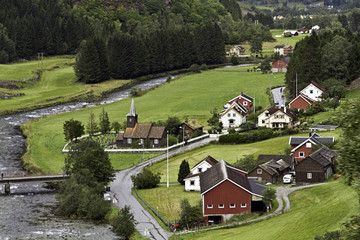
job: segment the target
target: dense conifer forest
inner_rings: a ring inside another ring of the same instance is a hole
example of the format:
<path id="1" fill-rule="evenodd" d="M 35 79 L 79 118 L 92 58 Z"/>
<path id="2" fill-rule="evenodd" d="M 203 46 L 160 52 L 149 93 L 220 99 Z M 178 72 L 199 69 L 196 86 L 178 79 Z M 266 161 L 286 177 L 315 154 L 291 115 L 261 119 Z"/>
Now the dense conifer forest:
<path id="1" fill-rule="evenodd" d="M 0 0 L 1 7 L 0 12 L 0 63 L 6 63 L 15 61 L 19 59 L 29 59 L 36 58 L 41 52 L 46 56 L 78 53 L 77 57 L 76 74 L 79 80 L 89 83 L 104 81 L 110 76 L 114 78 L 129 78 L 181 68 L 186 68 L 193 64 L 214 64 L 223 62 L 225 54 L 225 44 L 234 44 L 251 39 L 255 35 L 260 37 L 264 42 L 272 39 L 269 29 L 261 24 L 255 25 L 252 19 L 243 20 L 239 6 L 236 0 L 175 0 L 123 1 L 104 0 L 100 1 L 90 0 L 85 1 L 57 0 L 52 1 L 42 0 L 16 0 L 12 1 Z"/>

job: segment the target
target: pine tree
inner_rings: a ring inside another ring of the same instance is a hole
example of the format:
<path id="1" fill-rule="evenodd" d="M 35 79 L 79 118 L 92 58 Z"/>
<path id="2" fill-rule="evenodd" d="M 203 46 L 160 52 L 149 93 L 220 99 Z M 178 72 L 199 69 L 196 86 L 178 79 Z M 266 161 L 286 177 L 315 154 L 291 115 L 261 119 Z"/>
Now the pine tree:
<path id="1" fill-rule="evenodd" d="M 90 112 L 88 123 L 86 129 L 87 127 L 87 133 L 91 136 L 92 136 L 98 131 L 98 127 L 95 119 L 95 114 L 92 112 Z"/>
<path id="2" fill-rule="evenodd" d="M 99 116 L 99 130 L 104 134 L 110 131 L 111 129 L 110 121 L 108 115 L 108 114 L 104 109 L 103 107 L 102 110 L 102 111 Z"/>
<path id="3" fill-rule="evenodd" d="M 179 168 L 178 178 L 178 182 L 183 185 L 185 184 L 184 179 L 190 172 L 189 163 L 185 160 L 183 160 Z"/>

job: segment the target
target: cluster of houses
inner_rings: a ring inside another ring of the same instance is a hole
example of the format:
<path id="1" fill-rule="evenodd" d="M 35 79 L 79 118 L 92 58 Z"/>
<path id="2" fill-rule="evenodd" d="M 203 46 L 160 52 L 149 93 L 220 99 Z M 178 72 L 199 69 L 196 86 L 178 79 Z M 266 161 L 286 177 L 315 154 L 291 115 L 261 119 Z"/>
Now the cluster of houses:
<path id="1" fill-rule="evenodd" d="M 184 179 L 186 191 L 199 191 L 201 194 L 203 217 L 204 222 L 208 224 L 224 222 L 235 214 L 245 214 L 257 212 L 266 212 L 269 208 L 263 200 L 263 192 L 266 188 L 264 184 L 275 183 L 282 181 L 283 176 L 290 173 L 296 177 L 296 184 L 322 182 L 329 178 L 335 171 L 335 159 L 338 155 L 323 144 L 335 142 L 333 137 L 322 137 L 316 133 L 312 133 L 307 137 L 290 137 L 289 144 L 292 146 L 291 155 L 259 155 L 257 161 L 257 166 L 249 172 L 231 165 L 223 160 L 219 161 L 210 156 L 206 157 L 198 163 L 191 169 L 191 173 Z"/>

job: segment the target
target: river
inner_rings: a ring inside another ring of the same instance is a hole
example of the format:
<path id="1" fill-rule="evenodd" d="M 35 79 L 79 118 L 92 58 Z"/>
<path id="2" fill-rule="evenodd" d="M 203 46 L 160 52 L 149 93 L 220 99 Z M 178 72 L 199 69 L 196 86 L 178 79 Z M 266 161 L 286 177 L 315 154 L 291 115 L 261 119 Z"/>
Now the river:
<path id="1" fill-rule="evenodd" d="M 4 186 L 0 186 L 0 240 L 3 239 L 115 239 L 117 238 L 108 224 L 97 225 L 82 221 L 68 220 L 54 216 L 52 211 L 56 205 L 55 195 L 53 190 L 45 188 L 42 184 L 27 183 L 29 184 L 11 184 L 11 195 L 4 195 Z M 25 139 L 21 133 L 20 126 L 26 122 L 39 117 L 60 113 L 68 112 L 87 107 L 114 102 L 129 97 L 131 89 L 124 89 L 107 95 L 102 100 L 95 102 L 83 102 L 69 103 L 22 113 L 14 114 L 0 117 L 0 172 L 6 176 L 25 175 L 26 171 L 22 167 L 20 160 L 25 151 Z M 135 86 L 145 90 L 156 87 L 166 82 L 166 77 L 161 77 L 140 83 Z M 6 100 L 0 102 L 3 105 Z"/>

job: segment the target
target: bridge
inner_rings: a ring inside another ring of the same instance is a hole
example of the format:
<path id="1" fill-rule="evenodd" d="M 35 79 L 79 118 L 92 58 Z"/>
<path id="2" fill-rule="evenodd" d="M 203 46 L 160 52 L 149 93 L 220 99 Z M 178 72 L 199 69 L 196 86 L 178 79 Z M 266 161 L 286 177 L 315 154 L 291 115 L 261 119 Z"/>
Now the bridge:
<path id="1" fill-rule="evenodd" d="M 47 175 L 31 176 L 11 177 L 4 177 L 2 174 L 0 180 L 0 184 L 5 183 L 5 193 L 10 193 L 10 184 L 13 183 L 20 183 L 39 182 L 57 182 L 62 181 L 70 177 L 68 176 L 70 175 L 66 175 L 60 174 L 62 175 Z"/>

